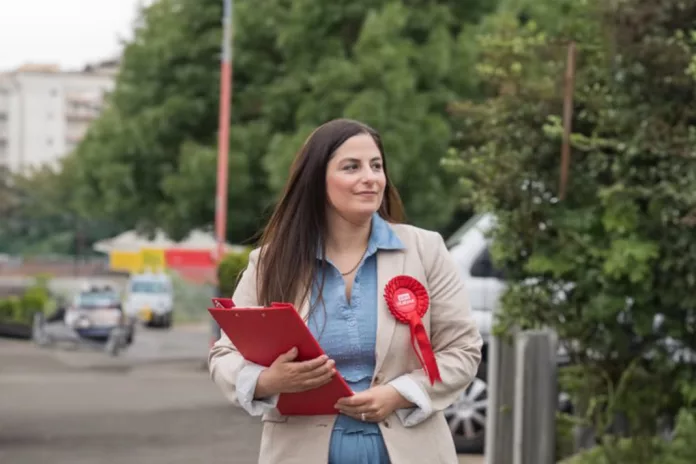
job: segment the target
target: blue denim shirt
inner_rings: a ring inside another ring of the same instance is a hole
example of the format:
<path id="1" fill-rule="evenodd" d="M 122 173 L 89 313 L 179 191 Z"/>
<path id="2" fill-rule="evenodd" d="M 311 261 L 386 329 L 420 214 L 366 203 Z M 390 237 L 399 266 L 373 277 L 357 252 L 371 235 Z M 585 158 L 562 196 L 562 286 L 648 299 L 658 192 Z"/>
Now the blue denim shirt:
<path id="1" fill-rule="evenodd" d="M 336 362 L 336 369 L 344 378 L 353 391 L 360 392 L 369 389 L 375 368 L 375 349 L 377 325 L 378 290 L 377 273 L 377 250 L 395 250 L 404 248 L 403 244 L 390 227 L 379 215 L 375 214 L 372 220 L 372 226 L 366 253 L 356 272 L 349 302 L 346 297 L 344 280 L 339 270 L 328 260 L 324 261 L 325 265 L 320 268 L 317 281 L 313 289 L 310 302 L 312 310 L 308 323 L 309 328 L 327 355 Z M 380 433 L 377 424 L 358 421 L 340 414 L 333 429 L 347 432 Z M 322 274 L 325 279 L 322 294 L 324 301 L 315 306 L 320 289 Z M 321 249 L 318 253 L 318 259 L 321 260 Z"/>

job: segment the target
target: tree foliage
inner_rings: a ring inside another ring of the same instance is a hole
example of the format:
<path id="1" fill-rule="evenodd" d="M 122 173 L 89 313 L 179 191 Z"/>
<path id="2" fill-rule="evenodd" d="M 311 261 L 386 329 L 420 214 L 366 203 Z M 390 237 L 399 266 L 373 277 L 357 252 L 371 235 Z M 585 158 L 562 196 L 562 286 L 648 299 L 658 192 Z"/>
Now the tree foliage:
<path id="1" fill-rule="evenodd" d="M 229 240 L 244 241 L 256 231 L 284 181 L 291 158 L 314 126 L 338 116 L 363 120 L 383 133 L 394 179 L 401 190 L 412 222 L 434 228 L 446 226 L 458 204 L 452 195 L 454 180 L 437 162 L 449 147 L 452 136 L 448 105 L 453 99 L 472 95 L 476 83 L 471 71 L 473 26 L 496 2 L 443 0 L 431 2 L 393 1 L 242 0 L 235 2 L 234 65 L 234 89 L 230 143 L 229 196 Z M 107 110 L 93 126 L 74 156 L 79 170 L 77 185 L 80 210 L 91 216 L 117 217 L 126 226 L 159 224 L 176 239 L 195 227 L 208 226 L 214 217 L 221 3 L 217 0 L 161 0 L 143 9 L 133 41 L 126 46 L 117 83 Z"/>
<path id="2" fill-rule="evenodd" d="M 81 216 L 72 203 L 74 180 L 72 176 L 73 170 L 70 162 L 59 168 L 46 166 L 21 174 L 0 169 L 0 253 L 27 254 L 88 254 L 87 244 L 116 232 L 109 222 L 90 220 Z"/>
<path id="3" fill-rule="evenodd" d="M 460 175 L 464 195 L 478 210 L 495 213 L 498 225 L 493 233 L 495 259 L 511 280 L 500 322 L 502 327 L 554 327 L 577 365 L 573 387 L 590 420 L 601 432 L 618 411 L 627 414 L 634 437 L 654 434 L 656 418 L 680 401 L 679 380 L 692 374 L 678 356 L 685 350 L 696 351 L 696 245 L 694 241 L 696 202 L 696 5 L 675 0 L 561 1 L 524 4 L 522 11 L 508 10 L 492 19 L 480 39 L 479 75 L 491 96 L 482 103 L 462 102 L 459 106 L 458 149 L 446 161 Z M 567 199 L 558 198 L 562 128 L 562 101 L 567 43 L 577 41 L 578 57 L 573 113 L 572 154 Z M 547 20 L 552 9 L 563 12 L 562 27 Z M 653 442 L 642 440 L 646 448 Z"/>

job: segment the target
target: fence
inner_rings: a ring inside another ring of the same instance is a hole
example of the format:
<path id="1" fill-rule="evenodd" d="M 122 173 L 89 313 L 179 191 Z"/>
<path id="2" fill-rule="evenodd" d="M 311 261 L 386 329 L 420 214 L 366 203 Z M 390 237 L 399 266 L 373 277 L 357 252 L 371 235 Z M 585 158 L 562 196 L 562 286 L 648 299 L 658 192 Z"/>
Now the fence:
<path id="1" fill-rule="evenodd" d="M 24 258 L 20 257 L 8 257 L 4 256 L 0 258 L 0 277 L 26 277 L 44 274 L 56 277 L 85 276 L 104 276 L 113 274 L 109 268 L 108 259 L 100 257 L 82 257 L 77 259 L 69 256 L 50 256 L 28 257 Z"/>
<path id="2" fill-rule="evenodd" d="M 492 337 L 489 348 L 489 395 L 486 448 L 485 452 L 487 464 L 555 464 L 555 419 L 558 402 L 557 381 L 557 339 L 551 331 L 523 331 L 514 335 L 512 341 L 508 342 L 498 337 Z"/>

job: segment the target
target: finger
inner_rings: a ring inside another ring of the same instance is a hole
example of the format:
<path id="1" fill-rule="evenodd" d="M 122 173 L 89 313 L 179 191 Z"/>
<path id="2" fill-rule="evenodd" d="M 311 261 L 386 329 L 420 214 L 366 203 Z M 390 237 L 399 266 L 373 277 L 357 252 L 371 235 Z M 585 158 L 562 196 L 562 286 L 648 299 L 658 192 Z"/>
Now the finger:
<path id="1" fill-rule="evenodd" d="M 372 405 L 348 406 L 342 406 L 336 405 L 335 407 L 340 411 L 345 413 L 349 415 L 359 415 L 363 413 L 367 415 L 375 415 L 379 413 L 379 407 Z"/>
<path id="2" fill-rule="evenodd" d="M 368 404 L 352 405 L 340 405 L 338 404 L 334 406 L 341 411 L 350 415 L 358 415 L 362 413 L 372 413 L 377 409 Z"/>
<path id="3" fill-rule="evenodd" d="M 354 413 L 346 414 L 355 419 L 364 422 L 375 422 L 373 423 L 380 422 L 379 415 L 374 413 L 366 412 L 356 412 Z"/>
<path id="4" fill-rule="evenodd" d="M 326 355 L 322 355 L 318 357 L 311 360 L 299 362 L 295 363 L 294 367 L 297 373 L 301 373 L 310 372 L 317 368 L 321 367 L 328 361 L 328 357 Z"/>
<path id="5" fill-rule="evenodd" d="M 358 393 L 351 396 L 342 398 L 338 400 L 337 405 L 341 406 L 352 407 L 360 407 L 365 405 L 371 401 L 372 399 L 371 395 L 364 393 Z"/>
<path id="6" fill-rule="evenodd" d="M 336 410 L 337 409 L 342 413 L 346 415 L 348 415 L 352 417 L 359 417 L 362 411 L 361 409 L 356 407 L 352 407 L 336 406 Z"/>
<path id="7" fill-rule="evenodd" d="M 281 362 L 290 362 L 297 358 L 298 352 L 297 347 L 293 347 L 285 353 L 281 354 L 278 358 Z"/>
<path id="8" fill-rule="evenodd" d="M 305 388 L 310 389 L 316 388 L 330 382 L 334 376 L 334 372 L 329 372 L 320 376 L 309 379 L 304 382 Z"/>
<path id="9" fill-rule="evenodd" d="M 332 360 L 329 360 L 322 365 L 310 371 L 301 372 L 297 372 L 294 374 L 298 380 L 302 382 L 307 381 L 328 375 L 333 375 L 336 373 L 335 364 Z"/>

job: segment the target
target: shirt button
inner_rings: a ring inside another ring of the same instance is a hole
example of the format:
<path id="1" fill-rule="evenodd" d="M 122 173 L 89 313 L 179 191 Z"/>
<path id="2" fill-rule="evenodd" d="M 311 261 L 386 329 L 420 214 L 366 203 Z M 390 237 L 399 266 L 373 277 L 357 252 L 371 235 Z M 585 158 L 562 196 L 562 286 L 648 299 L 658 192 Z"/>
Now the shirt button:
<path id="1" fill-rule="evenodd" d="M 384 420 L 383 423 L 384 427 L 389 428 L 390 428 L 390 424 L 389 420 Z"/>

